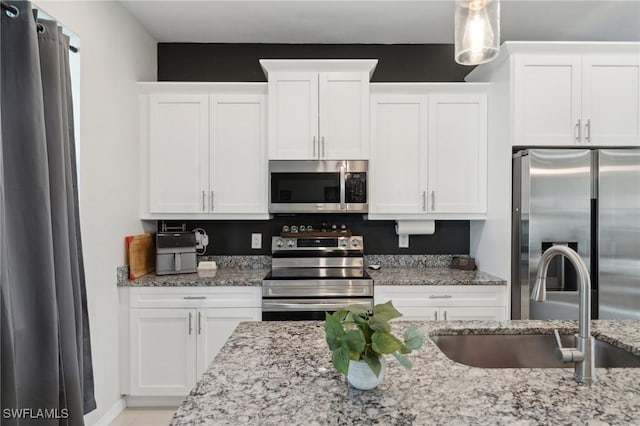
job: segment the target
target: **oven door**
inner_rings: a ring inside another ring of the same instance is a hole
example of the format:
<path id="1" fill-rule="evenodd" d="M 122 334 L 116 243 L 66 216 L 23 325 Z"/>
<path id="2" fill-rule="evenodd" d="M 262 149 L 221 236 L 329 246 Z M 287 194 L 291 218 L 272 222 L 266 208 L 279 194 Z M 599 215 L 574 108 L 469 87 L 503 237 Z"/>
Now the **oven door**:
<path id="1" fill-rule="evenodd" d="M 325 312 L 333 312 L 346 306 L 352 304 L 361 304 L 371 311 L 373 308 L 373 298 L 332 298 L 312 299 L 263 299 L 262 306 L 262 321 L 288 321 L 311 320 L 325 320 Z"/>

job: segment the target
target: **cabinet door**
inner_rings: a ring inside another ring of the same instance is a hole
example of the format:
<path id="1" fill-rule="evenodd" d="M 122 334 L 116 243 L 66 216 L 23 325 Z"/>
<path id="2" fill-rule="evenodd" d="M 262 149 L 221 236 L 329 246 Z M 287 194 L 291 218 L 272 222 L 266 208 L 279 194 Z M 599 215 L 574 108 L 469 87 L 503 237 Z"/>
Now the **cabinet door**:
<path id="1" fill-rule="evenodd" d="M 319 116 L 320 158 L 325 159 L 343 160 L 348 159 L 368 159 L 369 105 L 369 82 L 368 73 L 328 72 L 319 74 Z"/>
<path id="2" fill-rule="evenodd" d="M 261 321 L 261 308 L 215 308 L 213 309 L 199 309 L 197 321 L 198 344 L 197 367 L 197 376 L 200 377 L 221 349 L 236 327 L 242 321 Z"/>
<path id="3" fill-rule="evenodd" d="M 573 145 L 581 142 L 578 121 L 581 117 L 581 58 L 577 56 L 519 56 L 515 58 L 514 107 L 514 139 L 511 145 L 528 146 L 536 146 Z"/>
<path id="4" fill-rule="evenodd" d="M 265 141 L 266 126 L 265 119 L 265 97 L 256 95 L 219 95 L 211 97 L 210 109 L 211 113 L 210 128 L 211 141 L 210 150 L 210 185 L 211 189 L 208 209 L 214 213 L 267 213 L 267 165 Z"/>
<path id="5" fill-rule="evenodd" d="M 318 134 L 318 73 L 271 73 L 268 84 L 269 122 L 269 159 L 311 159 L 318 158 L 319 145 Z"/>
<path id="6" fill-rule="evenodd" d="M 583 139 L 590 144 L 601 146 L 640 146 L 640 60 L 638 55 L 613 56 L 583 56 L 583 65 L 582 115 L 584 128 Z"/>
<path id="7" fill-rule="evenodd" d="M 369 213 L 392 214 L 422 213 L 426 211 L 427 117 L 427 96 L 375 96 L 372 102 L 371 162 L 370 169 L 371 180 L 369 186 L 371 195 Z"/>
<path id="8" fill-rule="evenodd" d="M 149 181 L 150 213 L 200 213 L 206 210 L 205 196 L 208 190 L 209 134 L 208 95 L 151 95 L 149 107 Z"/>
<path id="9" fill-rule="evenodd" d="M 422 321 L 441 320 L 438 314 L 439 309 L 436 307 L 419 306 L 421 307 L 413 306 L 396 306 L 396 309 L 402 313 L 402 317 L 401 317 L 396 320 L 401 321 Z"/>
<path id="10" fill-rule="evenodd" d="M 440 315 L 439 319 L 444 320 L 505 320 L 505 307 L 457 307 L 440 307 Z"/>
<path id="11" fill-rule="evenodd" d="M 487 117 L 486 96 L 481 95 L 469 96 L 440 95 L 429 97 L 428 186 L 428 212 L 433 213 L 479 213 L 486 212 L 487 187 Z"/>
<path id="12" fill-rule="evenodd" d="M 196 332 L 195 327 L 196 309 L 131 309 L 130 325 L 131 339 L 131 395 L 179 396 L 187 395 L 196 383 Z"/>

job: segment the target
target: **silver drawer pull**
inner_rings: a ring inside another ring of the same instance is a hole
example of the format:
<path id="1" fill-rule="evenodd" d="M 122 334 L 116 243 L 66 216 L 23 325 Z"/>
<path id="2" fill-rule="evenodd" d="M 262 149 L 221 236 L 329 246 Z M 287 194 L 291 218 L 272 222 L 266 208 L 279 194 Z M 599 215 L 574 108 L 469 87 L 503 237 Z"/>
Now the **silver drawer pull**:
<path id="1" fill-rule="evenodd" d="M 429 298 L 432 299 L 448 299 L 453 297 L 450 295 L 430 295 Z"/>
<path id="2" fill-rule="evenodd" d="M 203 300 L 207 298 L 206 296 L 184 296 L 184 299 L 187 300 Z"/>

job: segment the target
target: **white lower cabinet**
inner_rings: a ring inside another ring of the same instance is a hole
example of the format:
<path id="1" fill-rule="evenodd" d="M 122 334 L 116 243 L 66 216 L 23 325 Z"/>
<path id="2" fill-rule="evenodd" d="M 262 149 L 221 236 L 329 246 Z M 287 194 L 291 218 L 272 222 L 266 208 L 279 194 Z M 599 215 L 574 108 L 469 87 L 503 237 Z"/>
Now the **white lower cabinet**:
<path id="1" fill-rule="evenodd" d="M 243 321 L 261 321 L 261 300 L 260 287 L 226 287 L 199 289 L 149 287 L 124 289 L 123 308 L 128 320 L 128 327 L 123 327 L 123 346 L 129 349 L 123 351 L 123 369 L 129 373 L 122 393 L 130 396 L 155 397 L 185 396 L 195 386 L 196 382 L 219 352 L 238 324 Z"/>
<path id="2" fill-rule="evenodd" d="M 197 335 L 193 332 L 191 324 L 196 313 L 196 309 L 131 309 L 131 394 L 138 395 L 186 395 L 196 382 L 196 355 Z"/>
<path id="3" fill-rule="evenodd" d="M 434 320 L 506 320 L 505 286 L 452 285 L 448 286 L 409 286 L 395 285 L 374 287 L 374 299 L 376 304 L 392 301 L 394 305 L 403 315 L 399 320 L 415 321 Z"/>

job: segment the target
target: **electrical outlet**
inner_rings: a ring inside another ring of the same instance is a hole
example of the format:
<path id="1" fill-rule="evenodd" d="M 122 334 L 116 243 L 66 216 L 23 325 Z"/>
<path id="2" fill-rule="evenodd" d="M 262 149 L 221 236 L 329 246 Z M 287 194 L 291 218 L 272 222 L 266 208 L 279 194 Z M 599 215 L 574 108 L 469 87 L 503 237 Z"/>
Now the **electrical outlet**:
<path id="1" fill-rule="evenodd" d="M 262 247 L 262 234 L 260 233 L 252 233 L 251 244 L 251 248 L 254 249 L 261 249 Z"/>
<path id="2" fill-rule="evenodd" d="M 399 234 L 398 239 L 398 244 L 399 248 L 408 248 L 409 246 L 409 235 L 407 234 Z"/>

